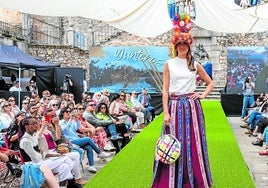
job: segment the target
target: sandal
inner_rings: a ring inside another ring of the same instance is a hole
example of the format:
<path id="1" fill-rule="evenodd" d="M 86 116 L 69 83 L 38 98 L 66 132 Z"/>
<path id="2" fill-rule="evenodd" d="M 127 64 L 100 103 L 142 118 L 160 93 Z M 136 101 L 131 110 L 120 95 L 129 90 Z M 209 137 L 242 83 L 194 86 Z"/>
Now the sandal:
<path id="1" fill-rule="evenodd" d="M 267 149 L 265 150 L 261 151 L 260 150 L 259 155 L 268 155 L 268 150 Z"/>

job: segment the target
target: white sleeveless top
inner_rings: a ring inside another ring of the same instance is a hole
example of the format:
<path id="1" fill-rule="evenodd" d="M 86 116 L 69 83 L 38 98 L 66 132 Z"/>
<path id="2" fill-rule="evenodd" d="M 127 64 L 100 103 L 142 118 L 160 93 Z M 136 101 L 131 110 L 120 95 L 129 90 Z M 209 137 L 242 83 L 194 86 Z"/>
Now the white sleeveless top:
<path id="1" fill-rule="evenodd" d="M 196 89 L 196 70 L 194 71 L 190 71 L 188 68 L 186 59 L 183 59 L 176 57 L 175 58 L 168 60 L 168 66 L 170 75 L 169 94 L 181 95 L 191 93 L 195 91 Z M 196 66 L 197 62 L 194 62 L 194 66 L 196 69 Z"/>

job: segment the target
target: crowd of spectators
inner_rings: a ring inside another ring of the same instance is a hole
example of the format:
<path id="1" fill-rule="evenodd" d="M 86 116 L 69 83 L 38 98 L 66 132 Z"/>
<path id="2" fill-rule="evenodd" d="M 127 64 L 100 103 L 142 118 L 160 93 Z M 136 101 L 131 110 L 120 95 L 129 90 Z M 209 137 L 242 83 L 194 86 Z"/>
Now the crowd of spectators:
<path id="1" fill-rule="evenodd" d="M 250 108 L 247 109 L 247 116 L 246 116 L 242 119 L 241 119 L 244 123 L 239 127 L 244 128 L 248 130 L 244 133 L 257 138 L 256 139 L 256 140 L 252 142 L 253 145 L 262 147 L 264 142 L 265 144 L 266 142 L 264 150 L 259 151 L 259 155 L 268 155 L 268 93 L 261 93 L 256 99 L 254 107 Z"/>
<path id="2" fill-rule="evenodd" d="M 55 186 L 56 179 L 51 178 L 46 182 L 48 187 L 67 187 L 71 183 L 81 185 L 87 182 L 81 178 L 82 163 L 85 153 L 87 157 L 88 172 L 96 173 L 97 169 L 94 164 L 96 155 L 101 161 L 105 162 L 107 158 L 117 153 L 130 142 L 130 135 L 131 131 L 136 131 L 140 132 L 147 124 L 155 118 L 154 107 L 150 105 L 151 98 L 144 87 L 139 96 L 135 90 L 131 93 L 120 92 L 111 96 L 107 89 L 96 93 L 92 96 L 83 92 L 81 101 L 75 102 L 75 96 L 71 93 L 63 93 L 59 96 L 51 93 L 47 90 L 41 92 L 41 96 L 34 92 L 29 96 L 25 96 L 19 109 L 16 98 L 12 96 L 6 99 L 1 97 L 0 102 L 0 144 L 4 155 L 13 156 L 14 152 L 18 154 L 16 158 L 19 162 L 28 165 L 38 165 L 41 174 L 45 175 L 44 179 L 49 178 L 51 174 L 57 174 L 59 183 Z M 68 147 L 67 152 L 60 152 L 59 147 Z M 112 144 L 107 144 L 110 140 Z"/>

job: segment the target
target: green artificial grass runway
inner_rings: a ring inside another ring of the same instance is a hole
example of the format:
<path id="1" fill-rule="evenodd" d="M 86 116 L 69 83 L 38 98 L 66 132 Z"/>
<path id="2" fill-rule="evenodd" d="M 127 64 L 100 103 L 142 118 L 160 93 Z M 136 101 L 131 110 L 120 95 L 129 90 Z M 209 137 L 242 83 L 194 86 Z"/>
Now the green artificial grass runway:
<path id="1" fill-rule="evenodd" d="M 244 160 L 243 159 L 230 126 L 219 101 L 202 101 L 202 104 L 205 116 L 207 137 L 210 163 L 211 167 L 213 180 L 214 184 L 213 188 L 255 188 L 254 184 Z M 88 188 L 149 188 L 151 184 L 155 143 L 161 132 L 161 126 L 163 119 L 163 115 L 160 115 L 148 126 L 140 133 L 118 154 L 103 168 L 83 187 Z"/>

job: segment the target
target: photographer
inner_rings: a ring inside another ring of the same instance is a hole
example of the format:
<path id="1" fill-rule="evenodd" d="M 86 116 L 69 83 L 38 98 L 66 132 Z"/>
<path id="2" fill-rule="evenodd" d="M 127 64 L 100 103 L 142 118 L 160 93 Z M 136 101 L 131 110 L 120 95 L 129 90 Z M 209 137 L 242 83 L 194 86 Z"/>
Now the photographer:
<path id="1" fill-rule="evenodd" d="M 65 74 L 65 77 L 63 81 L 63 84 L 62 89 L 61 87 L 63 93 L 69 93 L 70 91 L 70 89 L 73 85 L 73 83 L 71 79 L 71 75 L 69 74 Z"/>
<path id="2" fill-rule="evenodd" d="M 246 109 L 249 105 L 249 107 L 253 107 L 254 103 L 255 105 L 254 93 L 255 87 L 255 83 L 253 82 L 251 77 L 247 77 L 244 82 L 242 87 L 243 93 L 243 102 L 241 118 L 242 119 L 247 115 Z"/>

